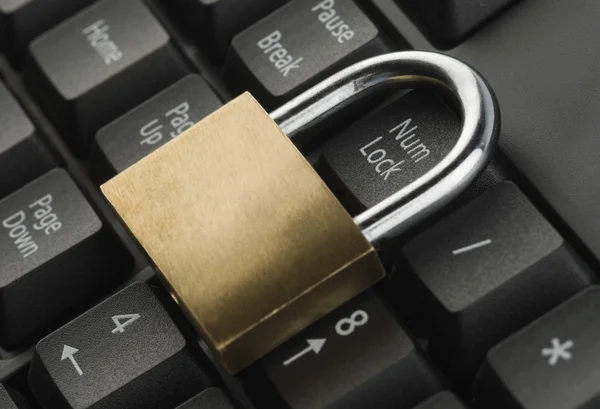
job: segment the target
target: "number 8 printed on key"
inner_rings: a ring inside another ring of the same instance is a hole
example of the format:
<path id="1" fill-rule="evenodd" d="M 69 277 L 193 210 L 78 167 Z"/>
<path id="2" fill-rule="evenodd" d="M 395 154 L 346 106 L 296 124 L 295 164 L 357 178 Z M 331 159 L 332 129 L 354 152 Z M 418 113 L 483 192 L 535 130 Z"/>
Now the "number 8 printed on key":
<path id="1" fill-rule="evenodd" d="M 348 336 L 354 333 L 357 327 L 363 326 L 367 324 L 369 319 L 368 315 L 365 311 L 361 310 L 357 310 L 348 318 L 344 318 L 337 322 L 335 328 L 338 335 L 343 336 Z"/>

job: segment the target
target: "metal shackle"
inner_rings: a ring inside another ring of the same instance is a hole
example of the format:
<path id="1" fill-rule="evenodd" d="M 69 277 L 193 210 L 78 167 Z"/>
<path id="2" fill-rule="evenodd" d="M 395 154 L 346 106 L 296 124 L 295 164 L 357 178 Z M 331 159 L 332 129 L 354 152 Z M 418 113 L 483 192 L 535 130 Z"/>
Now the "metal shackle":
<path id="1" fill-rule="evenodd" d="M 421 177 L 353 219 L 370 243 L 375 245 L 383 239 L 395 236 L 444 206 L 461 193 L 484 169 L 493 153 L 499 133 L 500 115 L 497 101 L 487 82 L 470 66 L 450 56 L 431 52 L 403 51 L 374 57 L 355 64 L 341 71 L 295 98 L 270 114 L 273 119 L 293 141 L 296 136 L 362 97 L 386 88 L 415 88 L 423 85 L 449 91 L 457 100 L 463 119 L 462 131 L 455 146 L 443 160 Z"/>

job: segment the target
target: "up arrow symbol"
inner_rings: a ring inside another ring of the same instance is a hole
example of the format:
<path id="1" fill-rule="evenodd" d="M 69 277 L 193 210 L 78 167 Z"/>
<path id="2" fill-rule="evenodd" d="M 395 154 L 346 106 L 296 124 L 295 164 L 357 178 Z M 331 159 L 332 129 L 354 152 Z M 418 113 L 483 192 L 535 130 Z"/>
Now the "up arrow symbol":
<path id="1" fill-rule="evenodd" d="M 82 376 L 83 372 L 80 367 L 76 361 L 74 356 L 79 350 L 73 347 L 69 346 L 65 344 L 63 348 L 62 357 L 61 356 L 61 361 L 63 361 L 67 359 L 70 360 L 75 369 L 80 376 Z"/>

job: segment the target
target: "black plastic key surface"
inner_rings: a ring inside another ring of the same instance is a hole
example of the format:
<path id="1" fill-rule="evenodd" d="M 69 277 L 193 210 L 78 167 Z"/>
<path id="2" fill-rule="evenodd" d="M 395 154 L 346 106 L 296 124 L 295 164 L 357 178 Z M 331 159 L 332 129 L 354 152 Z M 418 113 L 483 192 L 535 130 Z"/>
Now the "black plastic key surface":
<path id="1" fill-rule="evenodd" d="M 358 213 L 380 202 L 417 179 L 439 163 L 454 146 L 460 134 L 461 128 L 460 119 L 434 94 L 428 91 L 419 90 L 408 93 L 382 109 L 361 119 L 325 145 L 319 164 L 319 171 L 327 183 L 351 212 Z"/>
<path id="2" fill-rule="evenodd" d="M 4 385 L 0 384 L 0 409 L 30 409 L 30 407 L 22 396 L 15 391 L 8 387 Z"/>
<path id="3" fill-rule="evenodd" d="M 419 405 L 414 409 L 467 409 L 451 392 L 445 391 L 436 395 Z"/>
<path id="4" fill-rule="evenodd" d="M 403 250 L 413 275 L 400 266 L 389 286 L 392 298 L 398 302 L 400 310 L 413 325 L 429 332 L 431 337 L 430 350 L 457 381 L 469 380 L 482 362 L 488 349 L 504 338 L 591 284 L 597 280 L 569 249 L 563 239 L 513 183 L 505 182 L 496 186 L 480 197 L 433 226 L 410 242 Z"/>
<path id="5" fill-rule="evenodd" d="M 35 40 L 30 47 L 31 57 L 25 73 L 26 84 L 58 129 L 64 134 L 75 153 L 83 157 L 87 154 L 95 132 L 100 128 L 186 75 L 188 70 L 171 44 L 169 35 L 141 0 L 104 0 L 96 3 Z"/>
<path id="6" fill-rule="evenodd" d="M 82 303 L 89 302 L 88 298 L 102 291 L 122 278 L 124 270 L 130 268 L 129 257 L 116 240 L 109 232 L 75 184 L 64 170 L 56 169 L 37 179 L 0 202 L 0 300 L 0 345 L 7 350 L 22 346 L 34 336 L 53 328 L 56 323 L 74 314 Z"/>
<path id="7" fill-rule="evenodd" d="M 94 169 L 95 178 L 100 183 L 121 172 L 155 150 L 191 127 L 197 122 L 220 107 L 222 103 L 203 78 L 197 75 L 190 75 L 100 130 L 96 137 L 96 143 L 92 152 L 91 162 Z"/>
<path id="8" fill-rule="evenodd" d="M 402 7 L 438 47 L 448 49 L 457 45 L 476 29 L 492 18 L 500 11 L 517 0 L 396 0 L 397 4 Z"/>
<path id="9" fill-rule="evenodd" d="M 382 53 L 386 50 L 378 29 L 352 0 L 294 0 L 235 37 L 226 61 L 224 73 L 225 79 L 235 92 L 249 91 L 268 109 L 274 108 L 312 85 L 344 67 L 367 57 Z"/>
<path id="10" fill-rule="evenodd" d="M 0 34 L 0 42 L 4 51 L 13 65 L 20 66 L 25 58 L 27 47 L 34 38 L 88 5 L 92 4 L 94 0 L 0 0 L 0 24 L 2 28 Z"/>
<path id="11" fill-rule="evenodd" d="M 247 391 L 258 407 L 302 409 L 357 408 L 408 409 L 441 390 L 442 385 L 437 375 L 429 366 L 413 342 L 384 304 L 377 297 L 372 291 L 367 293 L 321 320 L 267 356 L 261 363 L 267 381 L 265 387 L 255 384 L 260 375 L 248 375 Z M 271 392 L 266 385 L 271 385 L 276 392 Z M 281 397 L 281 401 L 273 400 L 276 396 Z"/>
<path id="12" fill-rule="evenodd" d="M 234 409 L 231 403 L 220 389 L 212 387 L 207 389 L 178 407 L 176 409 Z"/>
<path id="13" fill-rule="evenodd" d="M 5 196 L 52 169 L 55 165 L 55 160 L 42 141 L 34 125 L 4 84 L 0 82 L 0 198 Z"/>
<path id="14" fill-rule="evenodd" d="M 48 408 L 65 409 L 130 409 L 139 408 L 156 409 L 173 408 L 192 397 L 211 383 L 208 373 L 201 366 L 207 359 L 198 361 L 189 348 L 186 340 L 148 285 L 144 283 L 134 283 L 46 337 L 37 344 L 28 379 L 35 396 Z"/>
<path id="15" fill-rule="evenodd" d="M 592 287 L 571 299 L 492 349 L 476 383 L 475 396 L 478 407 L 494 409 L 562 409 L 597 408 L 600 401 L 600 357 L 598 350 L 600 343 L 600 288 Z"/>
<path id="16" fill-rule="evenodd" d="M 174 17 L 211 58 L 220 60 L 224 58 L 233 37 L 252 24 L 276 10 L 290 0 L 166 0 L 162 0 L 165 5 L 173 10 Z"/>

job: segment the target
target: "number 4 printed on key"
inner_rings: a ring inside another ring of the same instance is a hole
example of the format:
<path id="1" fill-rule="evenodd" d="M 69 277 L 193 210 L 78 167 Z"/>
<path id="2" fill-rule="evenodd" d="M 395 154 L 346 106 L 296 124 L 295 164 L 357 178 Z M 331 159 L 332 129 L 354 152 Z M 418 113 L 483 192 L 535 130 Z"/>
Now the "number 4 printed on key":
<path id="1" fill-rule="evenodd" d="M 111 332 L 114 334 L 123 333 L 125 332 L 125 328 L 133 323 L 137 320 L 141 318 L 141 314 L 126 314 L 122 315 L 116 315 L 112 317 L 112 319 L 116 326 Z"/>

